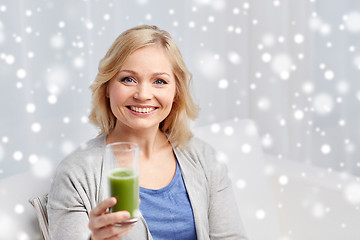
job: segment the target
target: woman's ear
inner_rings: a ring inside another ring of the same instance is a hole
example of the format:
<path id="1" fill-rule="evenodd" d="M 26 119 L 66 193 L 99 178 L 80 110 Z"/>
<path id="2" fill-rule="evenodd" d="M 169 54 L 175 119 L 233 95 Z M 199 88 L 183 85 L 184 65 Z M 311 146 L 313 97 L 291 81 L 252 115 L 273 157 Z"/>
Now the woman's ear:
<path id="1" fill-rule="evenodd" d="M 109 98 L 109 89 L 110 81 L 108 81 L 106 85 L 105 92 L 105 97 L 108 98 Z"/>

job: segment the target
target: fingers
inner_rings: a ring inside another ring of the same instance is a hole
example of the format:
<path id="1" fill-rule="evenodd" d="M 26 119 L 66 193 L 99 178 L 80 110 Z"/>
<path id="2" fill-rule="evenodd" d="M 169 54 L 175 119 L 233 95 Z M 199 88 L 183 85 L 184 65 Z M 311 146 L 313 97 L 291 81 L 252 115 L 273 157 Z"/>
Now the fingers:
<path id="1" fill-rule="evenodd" d="M 101 202 L 92 210 L 90 214 L 92 214 L 96 216 L 98 216 L 106 212 L 107 209 L 115 205 L 116 203 L 116 198 L 112 197 Z"/>
<path id="2" fill-rule="evenodd" d="M 99 239 L 107 239 L 109 240 L 114 239 L 118 239 L 126 235 L 130 230 L 133 227 L 125 225 L 120 227 L 113 224 L 121 222 L 130 218 L 130 214 L 126 211 L 122 211 L 110 213 L 107 212 L 107 209 L 115 205 L 117 199 L 112 197 L 105 200 L 100 203 L 90 212 L 89 219 L 89 223 L 88 227 L 92 232 L 92 239 L 96 240 Z"/>
<path id="3" fill-rule="evenodd" d="M 121 226 L 117 226 L 113 225 L 100 229 L 97 231 L 92 233 L 92 238 L 95 239 L 117 240 L 118 240 L 126 235 L 130 232 L 134 225 L 132 224 L 129 225 Z"/>
<path id="4" fill-rule="evenodd" d="M 130 218 L 130 214 L 128 212 L 124 211 L 118 211 L 120 212 L 116 212 L 107 214 L 103 214 L 99 216 L 94 217 L 90 217 L 89 228 L 92 230 L 99 229 L 109 225 L 113 225 L 113 224 L 121 222 Z"/>

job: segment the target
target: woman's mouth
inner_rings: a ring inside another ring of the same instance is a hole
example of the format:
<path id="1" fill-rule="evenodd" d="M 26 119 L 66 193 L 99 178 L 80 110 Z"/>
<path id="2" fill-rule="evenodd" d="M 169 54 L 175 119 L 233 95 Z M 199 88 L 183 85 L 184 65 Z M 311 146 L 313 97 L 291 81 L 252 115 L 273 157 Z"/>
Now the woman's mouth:
<path id="1" fill-rule="evenodd" d="M 150 113 L 158 108 L 156 107 L 141 107 L 131 106 L 127 106 L 128 109 L 137 113 Z"/>

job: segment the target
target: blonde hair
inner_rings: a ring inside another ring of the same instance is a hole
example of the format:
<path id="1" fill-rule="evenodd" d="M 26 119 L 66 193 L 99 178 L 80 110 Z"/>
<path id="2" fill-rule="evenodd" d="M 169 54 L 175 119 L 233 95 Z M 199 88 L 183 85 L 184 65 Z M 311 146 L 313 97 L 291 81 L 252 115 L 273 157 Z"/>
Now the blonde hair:
<path id="1" fill-rule="evenodd" d="M 189 127 L 189 120 L 193 120 L 198 116 L 199 108 L 195 103 L 191 95 L 190 87 L 192 80 L 192 75 L 188 70 L 184 62 L 181 54 L 176 44 L 171 37 L 169 33 L 154 26 L 142 25 L 127 30 L 118 36 L 104 57 L 100 62 L 98 68 L 98 73 L 90 88 L 92 92 L 92 109 L 89 118 L 91 123 L 100 128 L 100 134 L 108 134 L 114 129 L 116 122 L 116 118 L 113 114 L 110 108 L 109 100 L 106 96 L 106 89 L 109 82 L 118 72 L 128 57 L 135 51 L 143 47 L 151 45 L 157 45 L 162 47 L 167 55 L 171 63 L 176 81 L 176 96 L 171 110 L 168 116 L 161 122 L 159 127 L 168 137 L 169 141 L 178 146 L 182 147 L 191 139 L 193 135 Z"/>

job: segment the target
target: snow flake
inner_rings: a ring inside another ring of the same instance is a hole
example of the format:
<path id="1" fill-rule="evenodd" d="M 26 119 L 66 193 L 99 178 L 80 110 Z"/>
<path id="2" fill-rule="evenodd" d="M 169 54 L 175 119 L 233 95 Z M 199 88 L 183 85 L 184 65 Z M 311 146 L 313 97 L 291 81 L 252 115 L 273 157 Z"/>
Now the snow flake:
<path id="1" fill-rule="evenodd" d="M 270 100 L 267 98 L 261 98 L 258 100 L 258 104 L 257 104 L 260 110 L 261 110 L 265 111 L 269 109 L 271 104 L 270 105 Z"/>
<path id="2" fill-rule="evenodd" d="M 237 65 L 241 63 L 241 58 L 239 54 L 236 52 L 233 51 L 229 52 L 227 56 L 229 61 L 235 65 Z"/>
<path id="3" fill-rule="evenodd" d="M 314 84 L 311 82 L 304 82 L 302 85 L 302 89 L 304 93 L 309 94 L 313 93 L 314 89 Z"/>
<path id="4" fill-rule="evenodd" d="M 60 21 L 58 24 L 59 29 L 60 28 L 64 28 L 66 25 L 67 24 L 63 21 Z"/>
<path id="5" fill-rule="evenodd" d="M 266 212 L 262 209 L 258 209 L 255 214 L 256 218 L 259 220 L 263 220 L 266 216 Z"/>
<path id="6" fill-rule="evenodd" d="M 332 80 L 333 79 L 335 75 L 333 71 L 329 70 L 328 70 L 324 72 L 324 76 L 326 80 Z"/>
<path id="7" fill-rule="evenodd" d="M 274 72 L 279 74 L 284 73 L 289 73 L 291 69 L 292 64 L 292 60 L 290 56 L 288 54 L 282 53 L 284 54 L 278 54 L 274 56 L 272 61 L 272 65 L 271 65 Z"/>
<path id="8" fill-rule="evenodd" d="M 35 133 L 40 132 L 42 127 L 41 128 L 41 124 L 36 122 L 31 125 L 31 130 Z"/>
<path id="9" fill-rule="evenodd" d="M 16 224 L 14 220 L 6 214 L 1 212 L 0 217 L 0 224 L 1 228 L 0 229 L 0 239 L 12 239 L 14 233 L 16 228 Z"/>
<path id="10" fill-rule="evenodd" d="M 68 85 L 69 81 L 68 71 L 65 67 L 59 66 L 54 66 L 54 67 L 48 70 L 45 80 L 46 81 L 47 89 L 51 94 L 56 95 L 58 94 Z"/>
<path id="11" fill-rule="evenodd" d="M 212 0 L 212 4 L 211 4 L 213 9 L 217 11 L 221 11 L 225 9 L 226 5 L 226 0 Z"/>
<path id="12" fill-rule="evenodd" d="M 211 123 L 210 129 L 212 133 L 217 133 L 221 130 L 221 126 L 217 123 L 213 123 L 212 125 Z"/>
<path id="13" fill-rule="evenodd" d="M 26 10 L 25 13 L 26 16 L 29 17 L 33 15 L 31 14 L 33 14 L 31 10 Z"/>
<path id="14" fill-rule="evenodd" d="M 349 89 L 349 84 L 347 82 L 343 81 L 342 81 L 338 83 L 336 87 L 338 92 L 341 94 L 345 94 L 348 93 Z"/>
<path id="15" fill-rule="evenodd" d="M 79 56 L 80 57 L 76 57 L 73 61 L 73 65 L 77 68 L 83 68 L 85 64 L 85 62 L 84 58 Z"/>
<path id="16" fill-rule="evenodd" d="M 340 119 L 338 123 L 339 123 L 340 126 L 345 126 L 346 125 L 346 121 L 344 119 Z"/>
<path id="17" fill-rule="evenodd" d="M 32 113 L 35 112 L 36 108 L 35 104 L 31 103 L 28 103 L 26 106 L 26 110 L 28 113 Z"/>
<path id="18" fill-rule="evenodd" d="M 148 21 L 152 20 L 152 15 L 150 14 L 146 14 L 145 17 L 146 20 Z"/>
<path id="19" fill-rule="evenodd" d="M 18 233 L 17 234 L 17 240 L 30 240 L 30 238 L 28 234 L 24 232 L 20 232 Z"/>
<path id="20" fill-rule="evenodd" d="M 271 34 L 265 34 L 262 38 L 262 43 L 266 46 L 270 47 L 274 45 L 275 41 L 275 37 Z"/>
<path id="21" fill-rule="evenodd" d="M 94 25 L 90 20 L 86 20 L 84 23 L 85 27 L 89 30 L 93 29 Z"/>
<path id="22" fill-rule="evenodd" d="M 23 69 L 19 69 L 17 72 L 17 77 L 20 79 L 24 79 L 26 76 L 26 71 Z"/>
<path id="23" fill-rule="evenodd" d="M 360 203 L 360 184 L 355 182 L 353 183 L 349 183 L 349 184 L 345 186 L 344 191 L 344 195 L 347 201 L 350 203 L 355 205 Z"/>
<path id="24" fill-rule="evenodd" d="M 312 207 L 311 212 L 312 210 L 312 214 L 315 218 L 319 218 L 317 219 L 324 217 L 325 213 L 326 213 L 326 209 L 323 205 L 322 203 L 315 203 Z"/>
<path id="25" fill-rule="evenodd" d="M 46 178 L 50 176 L 52 174 L 54 167 L 52 162 L 45 158 L 40 158 L 37 162 L 31 165 L 31 171 L 34 176 L 38 178 Z"/>
<path id="26" fill-rule="evenodd" d="M 316 95 L 315 96 L 313 102 L 313 106 L 316 113 L 320 115 L 324 115 L 329 113 L 333 110 L 334 104 L 334 103 L 333 99 L 331 95 L 326 93 L 320 93 Z"/>
<path id="27" fill-rule="evenodd" d="M 30 27 L 26 27 L 25 30 L 25 32 L 29 34 L 32 33 L 32 28 Z"/>
<path id="28" fill-rule="evenodd" d="M 331 25 L 324 23 L 326 24 L 322 24 L 319 30 L 319 32 L 323 35 L 329 35 L 331 32 Z"/>
<path id="29" fill-rule="evenodd" d="M 271 148 L 273 144 L 273 139 L 270 134 L 265 134 L 262 138 L 261 140 L 262 144 L 263 147 L 266 148 Z"/>
<path id="30" fill-rule="evenodd" d="M 325 155 L 329 154 L 331 151 L 331 147 L 327 144 L 323 144 L 321 147 L 321 152 Z"/>
<path id="31" fill-rule="evenodd" d="M 22 204 L 16 204 L 14 208 L 14 210 L 16 214 L 20 214 L 24 213 L 25 208 L 24 207 Z"/>
<path id="32" fill-rule="evenodd" d="M 301 110 L 296 110 L 294 113 L 294 118 L 298 120 L 302 120 L 304 117 L 304 112 Z"/>
<path id="33" fill-rule="evenodd" d="M 32 58 L 34 58 L 34 52 L 30 51 L 27 53 L 27 57 L 31 59 Z"/>
<path id="34" fill-rule="evenodd" d="M 70 123 L 70 118 L 68 117 L 64 117 L 63 119 L 63 123 L 67 124 Z"/>
<path id="35" fill-rule="evenodd" d="M 278 182 L 279 184 L 283 186 L 287 185 L 289 181 L 288 177 L 285 175 L 281 175 L 280 177 L 279 175 Z"/>
<path id="36" fill-rule="evenodd" d="M 23 153 L 19 151 L 15 151 L 13 154 L 13 156 L 14 160 L 18 161 L 22 160 L 23 156 Z"/>
<path id="37" fill-rule="evenodd" d="M 300 44 L 304 42 L 304 36 L 301 34 L 296 34 L 294 37 L 294 42 L 298 44 Z"/>
<path id="38" fill-rule="evenodd" d="M 350 46 L 349 48 L 349 52 L 353 52 L 357 49 L 353 46 Z"/>
<path id="39" fill-rule="evenodd" d="M 272 57 L 271 58 L 271 54 L 270 54 L 266 52 L 262 54 L 262 60 L 267 63 L 271 61 Z"/>
<path id="40" fill-rule="evenodd" d="M 137 0 L 138 4 L 141 5 L 146 5 L 148 2 L 148 0 Z"/>
<path id="41" fill-rule="evenodd" d="M 360 32 L 360 12 L 356 11 L 352 11 L 343 18 L 345 21 L 346 28 L 349 32 L 353 33 L 357 33 Z"/>
<path id="42" fill-rule="evenodd" d="M 31 154 L 28 159 L 28 160 L 30 164 L 34 164 L 38 162 L 39 158 L 37 155 L 33 154 Z"/>
<path id="43" fill-rule="evenodd" d="M 247 184 L 245 180 L 241 179 L 238 179 L 236 182 L 236 187 L 240 189 L 244 189 L 245 188 Z"/>
<path id="44" fill-rule="evenodd" d="M 86 116 L 82 116 L 81 119 L 81 123 L 84 123 L 85 124 L 89 122 L 89 118 Z"/>
<path id="45" fill-rule="evenodd" d="M 51 45 L 54 49 L 59 49 L 63 47 L 65 43 L 64 39 L 62 35 L 57 34 L 57 35 L 52 36 L 50 41 Z"/>
<path id="46" fill-rule="evenodd" d="M 250 3 L 249 2 L 245 2 L 243 5 L 244 10 L 245 9 L 249 9 L 250 7 Z"/>
<path id="47" fill-rule="evenodd" d="M 223 152 L 219 151 L 217 152 L 216 153 L 216 160 L 219 162 L 223 163 L 227 163 L 228 161 L 228 156 Z"/>
<path id="48" fill-rule="evenodd" d="M 208 52 L 205 52 L 198 56 L 198 67 L 201 73 L 206 77 L 210 79 L 217 78 L 223 76 L 224 68 L 225 68 L 222 61 L 217 60 L 212 53 Z"/>
<path id="49" fill-rule="evenodd" d="M 246 135 L 251 137 L 256 136 L 257 136 L 258 132 L 258 130 L 256 126 L 253 122 L 249 122 L 251 123 L 247 123 L 245 127 L 245 133 Z"/>
<path id="50" fill-rule="evenodd" d="M 242 30 L 240 27 L 236 27 L 238 28 L 235 28 L 235 33 L 237 34 L 241 34 Z"/>
<path id="51" fill-rule="evenodd" d="M 66 155 L 70 154 L 75 148 L 75 146 L 73 142 L 68 140 L 69 141 L 64 141 L 61 145 L 61 151 Z"/>
<path id="52" fill-rule="evenodd" d="M 230 136 L 234 134 L 234 128 L 231 126 L 226 126 L 224 129 L 224 133 L 226 136 Z"/>
<path id="53" fill-rule="evenodd" d="M 48 103 L 51 104 L 55 104 L 57 102 L 57 98 L 56 95 L 49 95 L 47 101 L 48 99 Z"/>
<path id="54" fill-rule="evenodd" d="M 229 83 L 227 79 L 223 78 L 224 79 L 220 79 L 218 83 L 218 87 L 221 89 L 226 89 L 227 87 L 228 89 Z"/>
<path id="55" fill-rule="evenodd" d="M 285 42 L 285 38 L 283 36 L 279 36 L 278 38 L 278 42 L 283 43 Z"/>
<path id="56" fill-rule="evenodd" d="M 109 21 L 111 17 L 110 16 L 109 14 L 104 14 L 103 18 L 105 21 Z"/>
<path id="57" fill-rule="evenodd" d="M 10 65 L 14 63 L 15 61 L 15 57 L 12 55 L 6 55 L 5 58 L 5 62 Z"/>
<path id="58" fill-rule="evenodd" d="M 246 143 L 241 146 L 241 151 L 246 154 L 250 153 L 252 150 L 252 146 L 250 144 Z"/>

